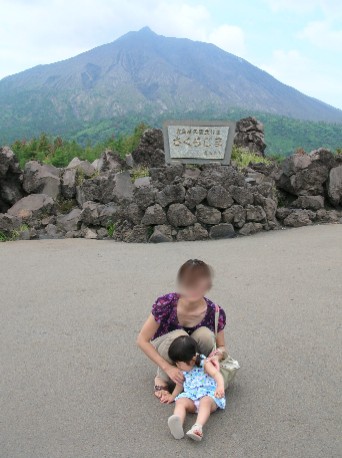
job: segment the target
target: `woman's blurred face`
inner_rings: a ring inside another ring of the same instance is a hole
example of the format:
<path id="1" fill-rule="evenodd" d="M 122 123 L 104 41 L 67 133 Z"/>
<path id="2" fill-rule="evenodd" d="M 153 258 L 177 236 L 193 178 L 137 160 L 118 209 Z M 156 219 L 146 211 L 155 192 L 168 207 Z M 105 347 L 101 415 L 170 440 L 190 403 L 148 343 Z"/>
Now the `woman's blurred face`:
<path id="1" fill-rule="evenodd" d="M 189 300 L 191 301 L 195 301 L 199 300 L 204 297 L 206 293 L 210 288 L 210 282 L 208 278 L 201 278 L 196 281 L 197 282 L 192 283 L 188 283 L 184 282 L 180 283 L 180 293 Z"/>

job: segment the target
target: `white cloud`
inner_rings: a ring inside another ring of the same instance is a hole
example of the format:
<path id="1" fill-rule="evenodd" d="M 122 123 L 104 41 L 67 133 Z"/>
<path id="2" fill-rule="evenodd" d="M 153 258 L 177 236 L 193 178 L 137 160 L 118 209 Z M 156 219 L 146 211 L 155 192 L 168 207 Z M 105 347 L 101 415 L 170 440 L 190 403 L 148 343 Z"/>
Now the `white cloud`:
<path id="1" fill-rule="evenodd" d="M 112 41 L 131 30 L 137 30 L 147 25 L 157 33 L 167 36 L 185 37 L 190 39 L 211 42 L 228 51 L 242 55 L 245 48 L 243 30 L 236 26 L 227 24 L 216 26 L 208 9 L 202 5 L 193 5 L 180 0 L 170 2 L 166 0 L 132 0 L 124 2 L 117 0 L 51 0 L 47 2 L 36 0 L 28 2 L 21 0 L 2 0 L 1 13 L 2 18 L 0 26 L 1 41 L 0 48 L 0 78 L 39 64 L 53 62 L 74 56 L 89 49 Z"/>
<path id="2" fill-rule="evenodd" d="M 309 64 L 309 60 L 300 54 L 299 50 L 292 50 L 286 51 L 280 49 L 273 51 L 271 63 L 266 64 L 262 64 L 261 68 L 270 73 L 277 78 L 281 78 L 285 73 L 288 79 L 295 80 L 297 76 L 301 74 L 305 71 Z"/>
<path id="3" fill-rule="evenodd" d="M 341 14 L 341 4 L 340 0 L 264 0 L 271 8 L 274 12 L 285 11 L 289 11 L 297 13 L 305 13 L 320 9 L 324 14 L 328 15 L 332 15 L 336 16 Z"/>
<path id="4" fill-rule="evenodd" d="M 203 6 L 201 5 L 192 6 L 184 3 L 177 2 L 172 2 L 160 1 L 155 9 L 147 14 L 146 20 L 153 25 L 151 26 L 155 32 L 168 36 L 184 37 L 204 41 L 206 37 L 206 24 L 211 22 L 210 12 Z"/>
<path id="5" fill-rule="evenodd" d="M 241 56 L 245 55 L 246 49 L 245 40 L 245 36 L 243 31 L 240 27 L 236 26 L 228 25 L 222 25 L 217 28 L 210 33 L 208 37 L 208 41 L 216 45 L 224 50 L 237 55 Z"/>
<path id="6" fill-rule="evenodd" d="M 279 80 L 286 84 L 294 87 L 298 90 L 310 96 L 320 99 L 336 107 L 342 107 L 342 96 L 341 89 L 342 71 L 334 70 L 327 68 L 318 67 L 316 62 L 302 55 L 298 50 L 294 49 L 287 51 L 279 49 L 273 52 L 271 60 L 267 63 L 259 64 L 259 67 L 266 71 Z"/>
<path id="7" fill-rule="evenodd" d="M 325 49 L 329 49 L 338 51 L 342 51 L 342 28 L 338 30 L 334 29 L 332 24 L 328 21 L 315 21 L 310 23 L 297 35 L 301 38 L 304 38 L 309 40 L 312 44 L 320 48 Z"/>

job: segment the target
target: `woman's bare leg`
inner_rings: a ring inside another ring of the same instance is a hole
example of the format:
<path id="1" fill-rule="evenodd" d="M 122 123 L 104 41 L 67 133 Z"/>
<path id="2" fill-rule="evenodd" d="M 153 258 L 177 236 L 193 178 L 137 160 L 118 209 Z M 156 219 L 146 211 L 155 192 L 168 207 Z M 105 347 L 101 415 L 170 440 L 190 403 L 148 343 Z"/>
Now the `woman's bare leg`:
<path id="1" fill-rule="evenodd" d="M 154 380 L 154 386 L 157 387 L 165 387 L 165 389 L 156 389 L 155 387 L 155 396 L 159 399 L 165 394 L 169 393 L 168 386 L 167 382 L 159 377 L 160 376 L 156 376 Z"/>
<path id="2" fill-rule="evenodd" d="M 213 349 L 216 341 L 215 334 L 208 328 L 204 326 L 202 326 L 195 330 L 191 335 L 191 336 L 197 343 L 198 344 L 200 353 L 202 353 L 206 356 L 208 356 Z"/>

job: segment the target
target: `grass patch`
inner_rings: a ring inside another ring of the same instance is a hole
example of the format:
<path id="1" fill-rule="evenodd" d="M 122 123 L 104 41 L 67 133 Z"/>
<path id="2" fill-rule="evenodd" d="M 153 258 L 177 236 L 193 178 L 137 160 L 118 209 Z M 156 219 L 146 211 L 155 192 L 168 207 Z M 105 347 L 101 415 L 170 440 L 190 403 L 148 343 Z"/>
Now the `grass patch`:
<path id="1" fill-rule="evenodd" d="M 65 214 L 70 212 L 73 208 L 77 206 L 77 202 L 73 199 L 65 199 L 60 197 L 56 199 L 56 205 L 59 213 L 61 213 Z"/>
<path id="2" fill-rule="evenodd" d="M 107 232 L 110 237 L 113 237 L 114 232 L 115 234 L 116 227 L 115 223 L 111 222 L 113 223 L 110 223 L 107 227 Z"/>
<path id="3" fill-rule="evenodd" d="M 267 158 L 268 157 L 263 157 L 249 151 L 249 150 L 233 146 L 231 160 L 235 162 L 239 170 L 245 167 L 246 167 L 251 163 L 262 163 L 267 164 L 267 165 L 272 163 L 272 160 Z"/>
<path id="4" fill-rule="evenodd" d="M 13 241 L 17 240 L 20 236 L 21 233 L 29 229 L 29 227 L 25 224 L 23 224 L 17 229 L 10 231 L 9 235 L 4 232 L 0 231 L 0 242 Z"/>
<path id="5" fill-rule="evenodd" d="M 4 232 L 0 231 L 0 242 L 3 242 L 8 241 L 8 237 Z"/>
<path id="6" fill-rule="evenodd" d="M 148 226 L 147 231 L 148 238 L 150 238 L 154 232 L 154 226 Z"/>
<path id="7" fill-rule="evenodd" d="M 131 170 L 131 179 L 133 183 L 138 178 L 149 176 L 149 171 L 148 167 L 140 166 L 142 167 L 138 167 Z"/>

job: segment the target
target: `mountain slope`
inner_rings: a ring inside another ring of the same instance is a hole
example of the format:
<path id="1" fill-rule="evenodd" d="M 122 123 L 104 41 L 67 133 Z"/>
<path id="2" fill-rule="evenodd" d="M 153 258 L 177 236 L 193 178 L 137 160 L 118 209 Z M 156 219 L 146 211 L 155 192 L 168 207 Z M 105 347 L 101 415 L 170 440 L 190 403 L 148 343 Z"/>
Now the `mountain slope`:
<path id="1" fill-rule="evenodd" d="M 65 134 L 80 129 L 86 124 L 112 118 L 147 114 L 155 119 L 168 113 L 214 113 L 218 115 L 226 113 L 232 108 L 237 108 L 283 115 L 295 118 L 338 123 L 342 122 L 342 111 L 315 99 L 279 82 L 273 77 L 244 60 L 222 50 L 214 45 L 185 39 L 171 38 L 158 35 L 146 27 L 137 32 L 130 32 L 111 43 L 98 47 L 72 58 L 49 65 L 41 65 L 0 80 L 0 142 L 8 136 L 17 138 L 24 135 L 30 136 L 43 130 L 48 132 Z"/>

